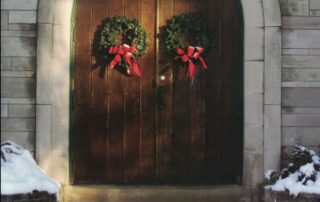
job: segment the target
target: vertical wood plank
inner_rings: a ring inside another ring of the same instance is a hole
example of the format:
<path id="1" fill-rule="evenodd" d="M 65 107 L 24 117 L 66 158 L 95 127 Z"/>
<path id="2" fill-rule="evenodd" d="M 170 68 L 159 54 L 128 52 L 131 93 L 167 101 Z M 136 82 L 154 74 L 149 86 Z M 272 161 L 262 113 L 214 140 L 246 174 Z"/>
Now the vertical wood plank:
<path id="1" fill-rule="evenodd" d="M 205 155 L 204 151 L 205 145 L 205 78 L 206 71 L 203 70 L 201 65 L 196 65 L 197 71 L 196 80 L 193 85 L 189 85 L 189 114 L 190 112 L 189 120 L 190 140 L 189 138 L 190 146 L 190 154 L 189 158 L 190 166 L 190 181 L 196 183 L 203 183 L 205 176 L 205 172 L 204 168 L 205 164 Z M 206 4 L 206 0 L 189 0 L 190 5 L 189 11 L 193 13 L 199 13 L 203 15 L 204 19 L 205 19 L 206 10 L 205 12 Z"/>
<path id="2" fill-rule="evenodd" d="M 178 76 L 174 74 L 173 91 L 173 146 L 174 144 L 173 153 L 173 163 L 174 167 L 173 172 L 174 180 L 178 183 L 189 183 L 190 169 L 185 169 L 190 166 L 189 155 L 190 157 L 189 126 L 189 118 L 190 114 L 189 107 L 189 89 L 190 81 L 185 77 L 187 70 L 186 65 L 182 65 L 179 67 L 172 67 L 175 68 L 179 68 Z M 174 0 L 174 15 L 178 15 L 189 12 L 189 0 Z M 174 72 L 178 71 L 174 68 Z"/>
<path id="3" fill-rule="evenodd" d="M 107 165 L 106 159 L 107 151 L 107 108 L 106 104 L 107 98 L 107 75 L 101 76 L 99 72 L 101 67 L 97 67 L 99 68 L 92 69 L 92 82 L 91 103 L 92 113 L 91 117 L 92 122 L 91 131 L 91 161 L 92 171 L 90 175 L 92 180 L 97 183 L 101 183 L 106 181 L 107 175 L 106 165 Z M 95 32 L 101 23 L 103 19 L 107 17 L 107 0 L 93 0 L 92 27 L 92 42 L 94 37 Z M 95 57 L 92 55 L 92 67 L 96 62 Z"/>
<path id="4" fill-rule="evenodd" d="M 237 133 L 241 133 L 238 127 L 237 123 L 241 120 L 238 114 L 238 102 L 240 94 L 238 87 L 240 78 L 241 76 L 237 62 L 238 37 L 239 31 L 236 26 L 237 22 L 236 9 L 235 1 L 224 1 L 222 9 L 222 25 L 221 30 L 222 34 L 221 43 L 223 44 L 221 52 L 222 52 L 222 69 L 221 73 L 222 77 L 222 117 L 223 128 L 222 135 L 220 139 L 221 144 L 225 145 L 223 149 L 223 157 L 224 161 L 221 161 L 221 167 L 223 167 L 222 174 L 220 175 L 224 182 L 229 183 L 236 182 L 237 172 L 239 153 L 237 153 L 239 145 L 234 144 L 237 137 Z"/>
<path id="5" fill-rule="evenodd" d="M 124 140 L 124 162 L 123 160 L 124 168 L 124 182 L 128 183 L 133 182 L 139 178 L 140 154 L 140 78 L 136 77 L 123 77 L 124 85 L 124 91 L 125 117 Z M 124 11 L 126 16 L 130 18 L 135 18 L 139 20 L 140 16 L 140 0 L 125 0 Z M 140 62 L 137 61 L 139 66 L 141 66 Z"/>
<path id="6" fill-rule="evenodd" d="M 156 108 L 155 103 L 155 91 L 156 61 L 155 44 L 156 12 L 155 14 L 156 6 L 156 0 L 141 0 L 141 24 L 146 30 L 149 36 L 150 45 L 147 53 L 141 60 L 141 69 L 143 73 L 143 77 L 141 79 L 141 102 L 140 100 L 141 108 L 141 137 L 140 150 L 141 154 L 140 169 L 140 173 L 142 182 L 150 183 L 153 182 L 155 175 L 155 112 Z"/>
<path id="7" fill-rule="evenodd" d="M 123 163 L 124 137 L 124 99 L 123 76 L 117 70 L 113 69 L 108 69 L 108 99 L 108 149 L 108 176 L 109 182 L 114 183 L 119 183 L 123 181 L 123 173 L 124 167 Z M 117 15 L 124 15 L 124 0 L 109 0 L 109 18 Z"/>
<path id="8" fill-rule="evenodd" d="M 208 23 L 213 32 L 212 31 L 213 46 L 209 61 L 208 62 L 208 68 L 206 72 L 206 104 L 205 102 L 206 110 L 206 129 L 205 138 L 206 144 L 205 148 L 206 174 L 207 183 L 219 183 L 218 179 L 222 168 L 219 166 L 222 159 L 220 152 L 224 145 L 219 144 L 219 140 L 221 135 L 222 127 L 221 117 L 222 111 L 221 112 L 222 104 L 221 95 L 222 91 L 221 84 L 221 46 L 222 48 L 221 39 L 221 12 L 222 6 L 221 4 L 222 0 L 218 0 L 214 1 L 207 0 L 207 15 Z"/>
<path id="9" fill-rule="evenodd" d="M 156 150 L 156 178 L 159 183 L 168 182 L 172 181 L 172 172 L 171 174 L 172 166 L 172 95 L 173 91 L 172 86 L 172 58 L 166 57 L 161 53 L 159 48 L 161 47 L 162 41 L 159 40 L 155 43 L 158 43 L 157 55 L 158 61 L 156 61 L 158 66 L 156 77 L 157 81 L 157 127 Z M 158 0 L 158 10 L 157 25 L 160 29 L 166 24 L 167 20 L 173 16 L 173 0 Z M 164 76 L 164 80 L 159 79 L 162 76 Z"/>
<path id="10" fill-rule="evenodd" d="M 88 149 L 88 145 L 90 145 L 90 128 L 91 120 L 90 122 L 91 86 L 91 64 L 90 49 L 91 33 L 86 29 L 91 29 L 92 9 L 92 1 L 79 0 L 77 11 L 75 32 L 76 31 L 75 57 L 74 76 L 74 114 L 74 132 L 73 139 L 74 143 L 73 158 L 73 174 L 75 183 L 84 183 L 90 180 L 90 149 Z"/>

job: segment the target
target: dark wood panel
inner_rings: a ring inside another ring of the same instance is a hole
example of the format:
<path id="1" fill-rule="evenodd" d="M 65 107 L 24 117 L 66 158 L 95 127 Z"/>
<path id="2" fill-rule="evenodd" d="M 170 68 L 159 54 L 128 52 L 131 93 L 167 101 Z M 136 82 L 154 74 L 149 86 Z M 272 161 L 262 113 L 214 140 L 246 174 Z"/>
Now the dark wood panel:
<path id="1" fill-rule="evenodd" d="M 90 166 L 92 167 L 92 171 L 90 175 L 92 180 L 98 183 L 103 181 L 107 176 L 107 169 L 106 171 L 107 159 L 107 102 L 108 97 L 107 92 L 107 76 L 100 73 L 100 68 L 93 68 L 92 71 L 91 108 L 91 119 L 92 121 L 90 137 L 91 139 L 91 161 Z M 92 42 L 95 33 L 102 20 L 108 16 L 108 5 L 106 0 L 93 0 L 92 27 L 92 38 Z M 96 63 L 95 56 L 92 56 L 92 68 Z"/>
<path id="2" fill-rule="evenodd" d="M 213 40 L 212 45 L 212 51 L 210 57 L 208 61 L 208 69 L 206 72 L 206 100 L 205 104 L 206 110 L 205 123 L 206 121 L 205 146 L 206 177 L 206 181 L 209 183 L 218 183 L 218 179 L 220 174 L 220 170 L 224 168 L 219 167 L 221 161 L 222 161 L 220 152 L 223 146 L 219 142 L 222 127 L 221 126 L 222 103 L 221 96 L 222 91 L 221 80 L 221 46 L 222 48 L 221 39 L 221 18 L 222 0 L 218 0 L 214 1 L 207 0 L 207 15 L 208 23 L 212 31 L 212 36 Z"/>
<path id="3" fill-rule="evenodd" d="M 141 0 L 141 24 L 146 30 L 149 36 L 150 45 L 148 51 L 145 56 L 141 58 L 141 69 L 143 73 L 141 80 L 141 89 L 140 87 L 141 95 L 140 101 L 141 107 L 141 126 L 140 124 L 141 130 L 141 139 L 140 150 L 141 154 L 140 159 L 140 174 L 142 182 L 150 183 L 154 180 L 155 174 L 155 109 L 156 111 L 155 98 L 156 94 L 155 93 L 156 60 L 155 45 L 155 39 L 156 31 L 155 33 L 156 15 L 155 11 L 156 9 L 156 1 L 145 0 Z"/>
<path id="4" fill-rule="evenodd" d="M 185 169 L 190 167 L 190 163 L 189 159 L 190 153 L 190 135 L 189 120 L 190 116 L 189 105 L 189 91 L 190 81 L 186 77 L 187 69 L 185 65 L 173 66 L 174 70 L 173 93 L 173 115 L 172 113 L 173 121 L 173 168 L 173 177 L 176 183 L 189 183 L 190 169 Z M 174 15 L 178 15 L 189 12 L 189 0 L 174 0 Z"/>
<path id="5" fill-rule="evenodd" d="M 124 159 L 123 163 L 124 171 L 124 182 L 133 182 L 139 178 L 140 156 L 140 149 L 141 145 L 140 138 L 140 127 L 141 129 L 140 120 L 140 78 L 136 77 L 123 77 L 124 85 L 124 104 L 125 112 L 124 145 Z M 140 11 L 141 7 L 140 0 L 125 0 L 125 4 L 124 9 L 125 15 L 131 18 L 135 18 L 140 20 Z M 139 68 L 141 65 L 140 61 L 137 61 Z"/>
<path id="6" fill-rule="evenodd" d="M 196 81 L 193 85 L 189 85 L 189 131 L 190 135 L 189 140 L 190 144 L 189 151 L 190 155 L 189 157 L 190 167 L 190 174 L 189 174 L 191 182 L 204 182 L 205 174 L 205 139 L 205 119 L 204 121 L 205 113 L 205 76 L 206 72 L 203 70 L 201 65 L 196 65 L 197 70 L 196 71 Z M 190 0 L 189 11 L 192 12 L 197 12 L 203 14 L 203 17 L 205 17 L 206 11 L 206 0 Z M 213 68 L 212 66 L 209 68 Z"/>
<path id="7" fill-rule="evenodd" d="M 124 151 L 124 112 L 124 95 L 123 76 L 117 70 L 113 69 L 108 69 L 108 107 L 108 155 L 108 163 L 107 167 L 108 173 L 108 181 L 112 183 L 119 183 L 123 182 L 124 167 L 123 163 Z M 109 0 L 109 18 L 117 15 L 124 15 L 124 1 L 120 0 Z"/>
<path id="8" fill-rule="evenodd" d="M 173 75 L 172 70 L 172 58 L 167 57 L 160 52 L 162 47 L 161 48 L 162 41 L 158 40 L 158 58 L 158 66 L 156 78 L 157 80 L 157 123 L 156 146 L 156 174 L 157 182 L 162 183 L 168 182 L 172 181 L 172 172 L 171 174 L 172 166 L 172 96 L 173 92 L 172 85 L 172 79 Z M 167 20 L 173 16 L 173 0 L 159 0 L 158 10 L 159 14 L 158 25 L 160 29 L 166 24 Z M 161 76 L 164 77 L 164 80 L 161 79 Z"/>
<path id="9" fill-rule="evenodd" d="M 237 134 L 241 131 L 238 124 L 242 118 L 239 115 L 239 100 L 241 96 L 241 91 L 239 91 L 239 86 L 241 83 L 241 73 L 237 55 L 240 54 L 236 51 L 239 49 L 239 41 L 238 39 L 239 33 L 236 9 L 236 1 L 224 1 L 222 9 L 222 22 L 221 31 L 222 35 L 221 42 L 223 44 L 221 52 L 222 54 L 222 70 L 221 74 L 223 78 L 222 81 L 222 111 L 223 111 L 222 116 L 222 135 L 220 141 L 225 146 L 223 150 L 223 157 L 224 161 L 221 162 L 221 167 L 225 168 L 220 176 L 222 180 L 228 183 L 237 182 L 237 175 L 240 176 L 238 169 L 238 161 L 240 154 L 237 153 L 241 144 Z"/>
<path id="10" fill-rule="evenodd" d="M 75 63 L 74 67 L 75 71 L 74 78 L 74 126 L 73 130 L 74 134 L 73 139 L 74 143 L 73 152 L 73 172 L 74 182 L 77 183 L 86 182 L 90 180 L 90 149 L 82 149 L 90 146 L 90 114 L 91 92 L 91 62 L 90 51 L 91 33 L 86 30 L 91 27 L 92 7 L 91 1 L 79 0 L 78 4 L 76 20 L 76 32 L 75 55 Z"/>
<path id="11" fill-rule="evenodd" d="M 218 0 L 214 1 L 204 0 L 95 0 L 89 1 L 79 0 L 77 14 L 75 57 L 75 72 L 73 152 L 74 183 L 149 183 L 172 184 L 212 184 L 235 183 L 241 174 L 242 156 L 242 74 L 240 44 L 240 20 L 236 10 L 236 0 Z M 96 27 L 107 16 L 112 17 L 116 15 L 124 15 L 140 19 L 150 38 L 150 46 L 147 55 L 137 61 L 143 72 L 142 78 L 128 77 L 113 69 L 108 69 L 103 77 L 99 74 L 100 68 L 92 69 L 95 60 L 91 52 L 91 45 Z M 172 58 L 163 55 L 159 49 L 161 42 L 156 41 L 157 26 L 162 26 L 174 15 L 198 11 L 205 16 L 212 30 L 213 46 L 211 57 L 207 58 L 208 70 L 203 71 L 201 66 L 197 66 L 197 80 L 192 86 L 186 76 L 187 68 L 173 66 Z"/>

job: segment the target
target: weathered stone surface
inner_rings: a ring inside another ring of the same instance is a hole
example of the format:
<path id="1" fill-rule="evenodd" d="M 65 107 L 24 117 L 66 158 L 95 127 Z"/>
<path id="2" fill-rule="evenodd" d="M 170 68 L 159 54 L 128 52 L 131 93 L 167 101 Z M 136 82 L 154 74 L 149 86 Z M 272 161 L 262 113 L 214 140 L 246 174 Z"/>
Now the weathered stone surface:
<path id="1" fill-rule="evenodd" d="M 264 58 L 264 29 L 262 28 L 250 28 L 246 29 L 245 28 L 245 32 L 244 36 L 246 43 L 244 44 L 245 48 L 245 52 L 244 54 L 245 60 L 263 60 Z"/>
<path id="2" fill-rule="evenodd" d="M 1 57 L 1 70 L 10 70 L 11 68 L 11 57 Z"/>
<path id="3" fill-rule="evenodd" d="M 56 120 L 52 120 L 53 122 L 54 127 L 52 127 L 52 133 L 51 144 L 52 148 L 51 155 L 51 162 L 55 162 L 59 161 L 60 163 L 59 164 L 53 163 L 52 164 L 50 170 L 51 168 L 51 176 L 58 180 L 60 183 L 65 184 L 68 182 L 69 177 L 68 172 L 69 166 L 68 161 L 69 163 L 69 156 L 68 151 L 64 148 L 68 148 L 69 130 L 68 131 L 69 128 L 66 123 L 63 125 L 56 125 Z"/>
<path id="4" fill-rule="evenodd" d="M 244 150 L 247 151 L 254 152 L 258 152 L 263 153 L 263 126 L 251 126 L 249 125 L 245 127 L 244 134 Z"/>
<path id="5" fill-rule="evenodd" d="M 320 34 L 320 30 L 283 30 L 282 33 L 282 44 L 283 48 L 320 48 L 320 37 L 319 39 Z"/>
<path id="6" fill-rule="evenodd" d="M 68 113 L 69 105 L 70 80 L 68 67 L 69 65 L 69 59 L 70 58 L 67 57 L 63 58 L 54 58 L 54 64 L 53 62 L 55 68 L 52 69 L 53 86 L 60 86 L 57 88 L 53 88 L 53 119 L 54 125 L 65 126 L 69 119 L 69 111 Z"/>
<path id="7" fill-rule="evenodd" d="M 65 25 L 53 25 L 53 57 L 56 58 L 64 58 L 69 55 L 68 49 L 69 51 L 69 46 L 70 42 L 69 41 L 70 35 L 69 28 Z"/>
<path id="8" fill-rule="evenodd" d="M 53 52 L 52 36 L 53 38 L 52 29 L 52 25 L 48 24 L 39 24 L 38 29 L 38 39 L 37 62 L 37 103 L 42 104 L 52 104 L 52 81 L 51 70 L 53 63 Z"/>
<path id="9" fill-rule="evenodd" d="M 282 28 L 287 29 L 285 28 L 294 29 L 320 29 L 320 17 L 283 17 L 282 20 Z"/>
<path id="10" fill-rule="evenodd" d="M 320 69 L 301 69 L 285 68 L 283 69 L 282 70 L 282 80 L 285 81 L 320 81 Z"/>
<path id="11" fill-rule="evenodd" d="M 10 12 L 6 11 L 1 10 L 1 30 L 6 30 L 8 29 L 9 13 Z"/>
<path id="12" fill-rule="evenodd" d="M 1 131 L 6 131 L 8 132 L 17 131 L 21 132 L 26 131 L 34 131 L 35 129 L 35 119 L 33 118 L 1 118 Z"/>
<path id="13" fill-rule="evenodd" d="M 20 145 L 24 148 L 29 150 L 29 151 L 33 152 L 35 148 L 34 147 L 34 141 L 35 137 L 34 132 L 5 132 L 1 131 L 1 142 L 6 140 L 10 140 Z"/>
<path id="14" fill-rule="evenodd" d="M 320 1 L 318 0 L 310 0 L 310 9 L 319 9 L 320 11 Z"/>
<path id="15" fill-rule="evenodd" d="M 52 166 L 51 157 L 51 142 L 52 134 L 51 136 L 52 126 L 52 113 L 51 106 L 49 105 L 37 105 L 36 108 L 36 123 L 37 121 L 36 129 L 37 133 L 36 142 L 36 147 L 37 149 L 36 154 L 36 158 L 38 163 L 40 167 L 46 171 L 50 176 L 51 172 L 51 164 Z"/>
<path id="16" fill-rule="evenodd" d="M 271 26 L 281 26 L 281 20 L 280 9 L 280 5 L 279 0 L 263 0 L 264 18 L 265 25 L 266 27 Z M 250 3 L 252 3 L 251 1 Z"/>
<path id="17" fill-rule="evenodd" d="M 9 24 L 9 30 L 18 30 L 31 31 L 35 31 L 36 29 L 36 24 L 27 24 L 19 23 L 15 23 L 13 24 Z"/>
<path id="18" fill-rule="evenodd" d="M 1 9 L 8 10 L 36 10 L 37 8 L 37 6 L 38 0 L 1 0 Z"/>
<path id="19" fill-rule="evenodd" d="M 310 16 L 320 16 L 320 10 L 310 10 Z"/>
<path id="20" fill-rule="evenodd" d="M 283 114 L 282 117 L 282 126 L 320 126 L 320 114 Z"/>
<path id="21" fill-rule="evenodd" d="M 16 105 L 9 105 L 9 116 L 12 117 L 35 117 L 35 105 L 20 105 L 14 104 Z"/>
<path id="22" fill-rule="evenodd" d="M 245 63 L 244 77 L 245 89 L 245 94 L 250 94 L 263 93 L 263 82 L 264 78 L 263 77 L 264 69 L 264 65 L 262 61 L 248 61 L 246 62 Z"/>
<path id="23" fill-rule="evenodd" d="M 320 87 L 320 82 L 282 82 L 282 87 L 300 88 L 316 88 Z"/>
<path id="24" fill-rule="evenodd" d="M 309 55 L 320 55 L 320 49 L 309 49 Z"/>
<path id="25" fill-rule="evenodd" d="M 314 107 L 305 107 L 307 108 L 299 107 L 282 107 L 282 113 L 284 114 L 288 114 L 286 113 L 291 114 L 289 113 L 298 114 L 308 114 L 317 113 L 315 114 L 319 113 L 320 115 L 320 108 Z"/>
<path id="26" fill-rule="evenodd" d="M 315 195 L 311 194 L 300 194 L 296 197 L 293 196 L 288 193 L 290 192 L 273 192 L 269 190 L 265 190 L 264 197 L 261 201 L 266 202 L 275 202 L 273 201 L 280 202 L 319 202 L 319 197 Z"/>
<path id="27" fill-rule="evenodd" d="M 35 98 L 1 98 L 1 104 L 35 104 Z"/>
<path id="28" fill-rule="evenodd" d="M 308 49 L 282 49 L 282 54 L 285 55 L 308 55 L 309 53 Z"/>
<path id="29" fill-rule="evenodd" d="M 12 62 L 12 69 L 15 70 L 35 70 L 36 68 L 36 58 L 34 57 L 13 57 Z"/>
<path id="30" fill-rule="evenodd" d="M 281 106 L 279 105 L 264 105 L 264 144 L 264 166 L 265 170 L 268 169 L 276 170 L 280 169 L 281 151 Z"/>
<path id="31" fill-rule="evenodd" d="M 320 140 L 319 136 L 320 132 L 320 127 L 283 127 L 282 130 L 282 141 L 281 141 L 283 146 L 288 146 L 303 145 L 308 147 L 312 146 L 316 146 L 315 147 L 320 145 Z"/>
<path id="32" fill-rule="evenodd" d="M 282 16 L 308 16 L 309 14 L 309 0 L 280 0 L 281 12 Z"/>
<path id="33" fill-rule="evenodd" d="M 9 11 L 9 23 L 36 23 L 36 11 Z"/>
<path id="34" fill-rule="evenodd" d="M 34 37 L 36 36 L 36 32 L 34 31 L 1 31 L 1 36 L 3 37 L 7 36 L 11 37 L 20 36 L 27 36 Z"/>
<path id="35" fill-rule="evenodd" d="M 281 104 L 281 36 L 279 27 L 266 27 L 265 30 L 265 59 L 264 82 L 264 86 L 265 104 Z"/>
<path id="36" fill-rule="evenodd" d="M 35 72 L 33 71 L 1 71 L 1 76 L 4 77 L 14 77 L 18 78 L 25 77 L 33 77 L 35 76 Z"/>
<path id="37" fill-rule="evenodd" d="M 1 56 L 23 56 L 27 57 L 31 56 L 35 56 L 36 53 L 35 48 L 36 44 L 36 40 L 35 37 L 1 37 Z"/>
<path id="38" fill-rule="evenodd" d="M 1 78 L 1 97 L 16 98 L 31 98 L 35 96 L 35 80 L 32 78 Z"/>
<path id="39" fill-rule="evenodd" d="M 244 116 L 245 123 L 246 125 L 257 126 L 262 126 L 263 124 L 263 94 L 251 94 L 253 95 L 249 95 L 245 96 L 244 110 L 245 114 Z"/>
<path id="40" fill-rule="evenodd" d="M 282 91 L 282 106 L 287 107 L 320 107 L 320 88 L 283 88 Z"/>
<path id="41" fill-rule="evenodd" d="M 8 117 L 8 105 L 5 104 L 1 104 L 1 117 Z"/>
<path id="42" fill-rule="evenodd" d="M 99 202 L 111 201 L 124 202 L 132 201 L 147 202 L 189 202 L 201 201 L 231 202 L 250 201 L 251 190 L 242 186 L 229 186 L 205 188 L 199 187 L 196 188 L 192 187 L 191 188 L 165 187 L 127 187 L 94 186 L 66 186 L 64 190 L 66 194 L 65 199 L 66 202 L 86 202 L 90 201 Z"/>
<path id="43" fill-rule="evenodd" d="M 75 1 L 66 0 L 68 1 L 56 1 L 54 5 L 54 18 L 53 20 L 54 24 L 64 25 L 69 24 L 71 20 L 71 16 L 73 3 Z"/>
<path id="44" fill-rule="evenodd" d="M 243 12 L 245 25 L 246 28 L 250 28 L 263 27 L 264 25 L 263 17 L 263 13 L 262 0 L 253 1 L 247 0 L 241 0 L 243 8 Z"/>
<path id="45" fill-rule="evenodd" d="M 320 57 L 316 56 L 282 56 L 282 67 L 293 68 L 320 68 Z"/>
<path id="46" fill-rule="evenodd" d="M 38 9 L 38 23 L 53 23 L 54 4 L 54 2 L 56 1 L 52 0 L 39 0 Z"/>
<path id="47" fill-rule="evenodd" d="M 251 186 L 255 187 L 259 184 L 263 182 L 263 175 L 264 171 L 263 164 L 263 154 L 254 152 L 245 152 L 244 155 L 244 172 L 245 170 L 244 177 L 244 181 L 246 185 L 247 186 Z"/>

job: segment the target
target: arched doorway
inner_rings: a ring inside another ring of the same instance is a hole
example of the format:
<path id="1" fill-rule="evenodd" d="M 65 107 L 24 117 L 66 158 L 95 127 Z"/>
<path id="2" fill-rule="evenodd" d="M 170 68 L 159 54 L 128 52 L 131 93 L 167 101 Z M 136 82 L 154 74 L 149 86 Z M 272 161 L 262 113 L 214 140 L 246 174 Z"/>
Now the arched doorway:
<path id="1" fill-rule="evenodd" d="M 232 184 L 241 183 L 243 157 L 243 75 L 242 38 L 243 24 L 238 1 L 232 0 L 217 1 L 201 0 L 173 0 L 151 1 L 147 0 L 129 1 L 107 0 L 78 0 L 77 4 L 75 33 L 74 84 L 72 118 L 73 116 L 72 143 L 72 168 L 73 182 L 77 184 L 119 184 L 127 183 L 134 184 Z M 182 13 L 200 11 L 209 22 L 214 40 L 212 56 L 208 62 L 208 70 L 201 73 L 198 83 L 190 86 L 190 81 L 174 76 L 170 64 L 158 61 L 165 60 L 159 51 L 156 37 L 158 30 L 171 17 Z M 141 79 L 124 76 L 113 70 L 108 70 L 102 78 L 99 74 L 99 68 L 93 69 L 92 44 L 94 32 L 103 18 L 121 15 L 138 18 L 149 34 L 150 46 L 148 53 L 139 62 L 144 75 Z"/>

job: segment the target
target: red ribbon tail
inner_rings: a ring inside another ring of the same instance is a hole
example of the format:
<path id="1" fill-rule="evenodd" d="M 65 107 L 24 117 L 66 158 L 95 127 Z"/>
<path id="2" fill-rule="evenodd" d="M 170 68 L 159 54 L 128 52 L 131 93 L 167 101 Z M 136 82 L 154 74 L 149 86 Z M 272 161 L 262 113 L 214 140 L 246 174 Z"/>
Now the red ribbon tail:
<path id="1" fill-rule="evenodd" d="M 195 68 L 194 64 L 190 59 L 189 64 L 189 73 L 191 80 L 194 76 L 195 72 Z"/>
<path id="2" fill-rule="evenodd" d="M 199 59 L 202 64 L 203 68 L 206 69 L 207 69 L 207 65 L 203 58 L 200 56 Z"/>
<path id="3" fill-rule="evenodd" d="M 109 66 L 112 70 L 121 60 L 121 59 L 120 55 L 116 55 L 112 61 L 110 62 Z"/>
<path id="4" fill-rule="evenodd" d="M 141 77 L 142 75 L 142 74 L 137 64 L 134 62 L 133 67 L 133 71 L 136 76 Z"/>
<path id="5" fill-rule="evenodd" d="M 129 56 L 126 56 L 125 59 L 129 66 L 130 74 L 133 74 L 135 76 L 141 77 L 142 74 L 134 58 Z"/>

